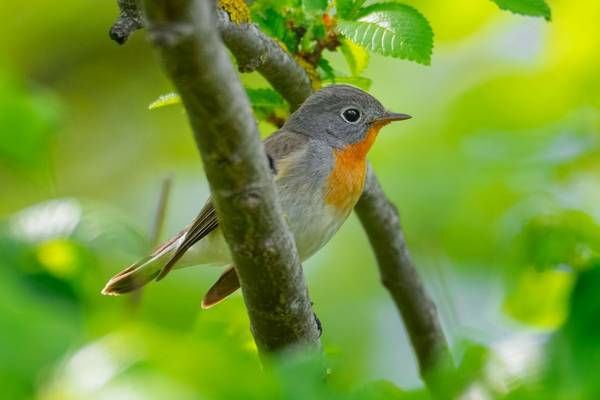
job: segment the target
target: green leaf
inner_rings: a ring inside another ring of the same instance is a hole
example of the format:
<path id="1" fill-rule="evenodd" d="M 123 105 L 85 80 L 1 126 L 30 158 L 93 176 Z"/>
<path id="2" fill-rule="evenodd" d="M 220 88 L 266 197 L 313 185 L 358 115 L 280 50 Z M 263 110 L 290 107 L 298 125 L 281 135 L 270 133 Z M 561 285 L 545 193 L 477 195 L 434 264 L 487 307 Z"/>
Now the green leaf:
<path id="1" fill-rule="evenodd" d="M 498 5 L 500 9 L 510 11 L 517 14 L 532 16 L 544 17 L 547 21 L 551 21 L 551 10 L 545 0 L 492 0 Z"/>
<path id="2" fill-rule="evenodd" d="M 353 85 L 358 87 L 364 90 L 368 90 L 371 84 L 371 80 L 365 77 L 357 76 L 341 76 L 340 72 L 335 70 L 330 64 L 327 60 L 322 58 L 318 64 L 319 69 L 321 72 L 321 78 L 322 82 L 335 84 L 336 83 L 344 83 Z"/>
<path id="3" fill-rule="evenodd" d="M 328 0 L 302 0 L 302 4 L 304 9 L 307 14 L 320 14 L 324 12 L 327 8 L 328 2 Z"/>
<path id="4" fill-rule="evenodd" d="M 263 120 L 271 116 L 283 117 L 287 115 L 288 109 L 284 99 L 275 90 L 266 88 L 257 89 L 245 88 L 254 111 L 258 119 Z"/>
<path id="5" fill-rule="evenodd" d="M 548 270 L 540 271 L 530 268 L 522 273 L 516 286 L 507 297 L 503 306 L 505 312 L 517 320 L 536 327 L 548 329 L 560 326 L 567 316 L 567 302 L 574 280 L 574 274 L 563 270 Z"/>
<path id="6" fill-rule="evenodd" d="M 151 110 L 167 106 L 181 103 L 181 97 L 176 93 L 168 93 L 163 95 L 162 95 L 157 99 L 150 104 L 149 103 L 148 109 Z"/>
<path id="7" fill-rule="evenodd" d="M 334 70 L 333 68 L 327 60 L 323 58 L 321 58 L 318 63 L 318 67 L 322 72 L 322 79 L 325 80 L 335 80 L 336 75 Z"/>
<path id="8" fill-rule="evenodd" d="M 352 20 L 355 14 L 365 2 L 365 0 L 336 0 L 335 5 L 337 14 L 340 18 L 348 20 Z"/>
<path id="9" fill-rule="evenodd" d="M 246 91 L 251 102 L 254 107 L 277 106 L 285 106 L 285 102 L 279 93 L 272 89 L 266 88 L 246 88 Z"/>
<path id="10" fill-rule="evenodd" d="M 460 345 L 464 348 L 464 354 L 458 367 L 456 376 L 453 376 L 451 382 L 453 389 L 461 393 L 462 393 L 474 382 L 482 380 L 486 365 L 490 359 L 490 350 L 483 345 L 467 341 L 463 341 Z"/>
<path id="11" fill-rule="evenodd" d="M 340 32 L 355 43 L 377 53 L 387 56 L 410 60 L 429 66 L 433 45 L 433 32 L 427 20 L 415 9 L 407 5 L 396 3 L 377 3 L 362 9 L 356 21 L 340 20 L 337 26 Z"/>
<path id="12" fill-rule="evenodd" d="M 10 79 L 0 75 L 0 161 L 6 165 L 13 166 L 20 170 L 33 170 L 40 168 L 47 167 L 48 158 L 53 143 L 57 136 L 59 124 L 61 120 L 61 109 L 59 101 L 52 93 L 41 90 L 31 90 Z"/>
<path id="13" fill-rule="evenodd" d="M 576 269 L 580 269 L 586 266 L 590 260 L 600 257 L 600 228 L 592 217 L 587 214 L 577 210 L 566 210 L 557 214 L 539 215 L 527 221 L 519 235 L 517 248 L 519 264 L 532 265 L 539 269 L 551 268 L 564 264 Z"/>
<path id="14" fill-rule="evenodd" d="M 352 76 L 359 76 L 366 68 L 368 64 L 369 60 L 369 55 L 368 51 L 364 48 L 356 44 L 351 41 L 346 39 L 342 39 L 341 44 L 341 50 L 350 69 Z"/>
<path id="15" fill-rule="evenodd" d="M 252 8 L 252 19 L 259 24 L 262 29 L 271 36 L 275 38 L 283 41 L 286 34 L 286 22 L 284 16 L 279 12 L 269 7 L 259 8 L 260 2 L 255 2 Z"/>
<path id="16" fill-rule="evenodd" d="M 570 307 L 567 319 L 561 329 L 552 336 L 547 346 L 547 355 L 545 364 L 545 375 L 542 381 L 547 383 L 545 388 L 547 392 L 535 398 L 569 399 L 573 398 L 588 399 L 597 399 L 600 395 L 600 382 L 597 378 L 598 364 L 600 357 L 600 344 L 597 333 L 600 314 L 600 264 L 596 261 L 578 276 L 570 297 Z"/>
<path id="17" fill-rule="evenodd" d="M 314 22 L 309 30 L 310 31 L 312 32 L 312 36 L 316 39 L 321 39 L 325 37 L 327 33 L 327 31 L 324 23 L 322 18 L 317 18 Z"/>
<path id="18" fill-rule="evenodd" d="M 273 89 L 256 89 L 246 88 L 246 92 L 255 113 L 257 119 L 263 120 L 270 116 L 286 117 L 287 113 L 287 106 L 283 98 Z M 177 104 L 181 104 L 181 97 L 176 93 L 169 93 L 160 96 L 159 98 L 151 103 L 148 108 L 151 110 Z"/>

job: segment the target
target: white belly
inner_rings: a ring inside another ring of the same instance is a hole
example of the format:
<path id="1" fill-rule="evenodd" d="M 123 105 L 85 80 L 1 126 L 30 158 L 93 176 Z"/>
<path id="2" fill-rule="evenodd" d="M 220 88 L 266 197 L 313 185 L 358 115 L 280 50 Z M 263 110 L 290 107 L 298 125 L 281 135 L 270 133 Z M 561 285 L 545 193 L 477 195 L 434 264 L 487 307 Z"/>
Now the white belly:
<path id="1" fill-rule="evenodd" d="M 296 199 L 291 202 L 283 202 L 284 217 L 294 237 L 301 261 L 305 261 L 325 245 L 342 225 L 346 218 L 333 211 L 331 206 L 325 205 L 310 204 L 304 199 Z M 190 248 L 178 263 L 177 268 L 201 264 L 220 266 L 231 263 L 231 255 L 219 227 Z"/>
<path id="2" fill-rule="evenodd" d="M 332 206 L 324 204 L 323 196 L 319 193 L 312 196 L 306 194 L 306 192 L 298 191 L 291 200 L 281 195 L 282 208 L 284 209 L 284 217 L 294 237 L 300 258 L 303 261 L 310 257 L 324 246 L 338 230 L 346 219 L 347 215 L 342 215 L 334 210 Z"/>

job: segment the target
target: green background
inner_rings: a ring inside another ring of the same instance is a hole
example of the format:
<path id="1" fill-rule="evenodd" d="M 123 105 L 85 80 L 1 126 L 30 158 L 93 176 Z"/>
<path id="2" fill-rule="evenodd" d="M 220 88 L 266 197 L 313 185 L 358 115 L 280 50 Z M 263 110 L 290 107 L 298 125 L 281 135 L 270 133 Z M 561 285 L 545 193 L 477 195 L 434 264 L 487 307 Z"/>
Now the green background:
<path id="1" fill-rule="evenodd" d="M 122 399 L 371 398 L 410 398 L 424 395 L 402 322 L 378 279 L 376 263 L 356 216 L 352 216 L 331 242 L 305 265 L 311 298 L 325 330 L 322 339 L 332 373 L 327 385 L 320 379 L 313 360 L 288 357 L 266 372 L 261 371 L 240 294 L 208 311 L 199 309 L 201 296 L 220 273 L 216 268 L 193 268 L 177 271 L 159 284 L 150 284 L 140 296 L 102 297 L 99 293 L 107 278 L 146 253 L 163 177 L 174 178 L 163 238 L 177 232 L 196 215 L 208 194 L 202 168 L 181 106 L 148 111 L 147 104 L 171 90 L 143 33 L 137 33 L 122 48 L 108 39 L 108 30 L 118 12 L 112 1 L 31 1 L 27 3 L 1 2 L 0 59 L 0 377 L 4 399 Z M 388 195 L 399 208 L 410 250 L 439 310 L 454 355 L 468 391 L 482 391 L 493 397 L 595 399 L 600 389 L 594 373 L 600 365 L 600 275 L 597 258 L 600 241 L 600 3 L 594 0 L 551 0 L 552 21 L 509 14 L 487 0 L 407 0 L 429 19 L 436 37 L 431 67 L 374 55 L 364 75 L 373 80 L 370 92 L 392 110 L 410 114 L 415 118 L 383 129 L 369 157 Z M 337 69 L 347 69 L 340 54 L 324 53 Z M 266 86 L 257 74 L 242 77 L 249 87 Z M 274 129 L 261 123 L 265 135 Z"/>

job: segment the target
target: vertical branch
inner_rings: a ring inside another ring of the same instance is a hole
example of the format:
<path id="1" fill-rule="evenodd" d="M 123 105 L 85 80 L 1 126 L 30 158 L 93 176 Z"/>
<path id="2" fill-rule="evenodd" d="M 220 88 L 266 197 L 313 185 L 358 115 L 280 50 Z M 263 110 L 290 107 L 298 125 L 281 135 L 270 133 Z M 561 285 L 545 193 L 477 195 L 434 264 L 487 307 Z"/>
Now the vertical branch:
<path id="1" fill-rule="evenodd" d="M 302 270 L 293 239 L 284 222 L 276 195 L 272 177 L 247 97 L 222 43 L 217 27 L 214 4 L 208 0 L 144 0 L 143 4 L 151 40 L 156 47 L 166 70 L 183 101 L 205 169 L 221 229 L 230 248 L 248 311 L 253 334 L 259 350 L 263 354 L 294 345 L 319 346 L 319 333 L 314 319 Z"/>

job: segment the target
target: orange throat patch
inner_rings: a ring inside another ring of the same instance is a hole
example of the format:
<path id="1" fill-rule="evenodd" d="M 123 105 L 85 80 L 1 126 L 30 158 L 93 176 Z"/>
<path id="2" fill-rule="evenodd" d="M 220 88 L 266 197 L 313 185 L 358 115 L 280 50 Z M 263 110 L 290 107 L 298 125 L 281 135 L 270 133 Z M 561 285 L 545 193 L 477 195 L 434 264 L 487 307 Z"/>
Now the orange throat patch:
<path id="1" fill-rule="evenodd" d="M 334 157 L 334 167 L 328 181 L 327 185 L 325 201 L 343 213 L 349 213 L 355 205 L 362 193 L 365 181 L 366 173 L 366 156 L 373 144 L 378 133 L 381 128 L 390 122 L 381 122 L 373 124 L 362 141 L 348 145 L 342 149 L 334 149 L 333 153 Z"/>

